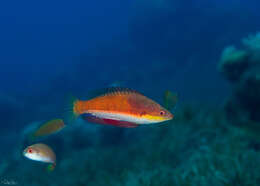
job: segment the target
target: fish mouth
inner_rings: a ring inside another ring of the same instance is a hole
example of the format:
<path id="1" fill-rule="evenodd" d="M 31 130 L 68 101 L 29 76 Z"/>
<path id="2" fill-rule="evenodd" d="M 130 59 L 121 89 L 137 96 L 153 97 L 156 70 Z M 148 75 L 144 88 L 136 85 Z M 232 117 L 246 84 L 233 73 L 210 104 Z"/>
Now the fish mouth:
<path id="1" fill-rule="evenodd" d="M 174 114 L 172 114 L 172 113 L 168 111 L 167 113 L 166 111 L 166 116 L 165 114 L 164 118 L 166 121 L 171 120 L 174 118 Z"/>
<path id="2" fill-rule="evenodd" d="M 23 156 L 27 157 L 27 149 L 25 149 L 22 153 Z"/>
<path id="3" fill-rule="evenodd" d="M 175 117 L 173 116 L 175 115 L 171 114 L 168 119 L 169 120 L 171 120 Z"/>

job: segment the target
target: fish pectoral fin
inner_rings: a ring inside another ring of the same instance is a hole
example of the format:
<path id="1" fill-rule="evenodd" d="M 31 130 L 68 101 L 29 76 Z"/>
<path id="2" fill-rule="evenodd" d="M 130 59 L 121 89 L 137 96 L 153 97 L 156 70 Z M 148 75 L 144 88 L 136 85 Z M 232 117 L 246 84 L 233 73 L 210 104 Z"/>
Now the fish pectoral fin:
<path id="1" fill-rule="evenodd" d="M 164 102 L 163 106 L 168 110 L 171 110 L 175 108 L 177 104 L 178 100 L 178 94 L 174 92 L 169 91 L 165 91 L 164 96 L 163 98 Z"/>

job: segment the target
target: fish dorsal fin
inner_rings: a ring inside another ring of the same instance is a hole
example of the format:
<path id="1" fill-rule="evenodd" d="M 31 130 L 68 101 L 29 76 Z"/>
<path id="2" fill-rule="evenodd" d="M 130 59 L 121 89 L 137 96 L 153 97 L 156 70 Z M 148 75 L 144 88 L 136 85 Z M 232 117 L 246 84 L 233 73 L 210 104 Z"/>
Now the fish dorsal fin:
<path id="1" fill-rule="evenodd" d="M 91 99 L 93 98 L 106 96 L 111 95 L 122 95 L 131 94 L 135 94 L 144 95 L 135 90 L 129 88 L 121 87 L 108 87 L 110 88 L 99 89 L 92 92 L 91 93 L 89 97 L 86 99 Z"/>
<path id="2" fill-rule="evenodd" d="M 103 93 L 101 92 L 99 96 L 96 97 L 100 97 L 110 95 L 120 95 L 131 94 L 135 93 L 133 94 L 138 94 L 143 95 L 135 90 L 129 88 L 121 87 L 108 87 L 110 88 L 106 88 L 102 91 L 104 91 Z"/>

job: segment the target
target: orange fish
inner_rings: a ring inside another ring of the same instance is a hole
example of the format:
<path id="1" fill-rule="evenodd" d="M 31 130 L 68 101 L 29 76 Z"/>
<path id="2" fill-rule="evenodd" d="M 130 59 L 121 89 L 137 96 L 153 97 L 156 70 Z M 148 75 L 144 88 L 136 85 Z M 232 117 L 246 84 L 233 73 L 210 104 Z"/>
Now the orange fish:
<path id="1" fill-rule="evenodd" d="M 139 93 L 137 91 L 126 88 L 108 88 L 105 93 L 93 98 L 89 100 L 74 100 L 72 104 L 72 112 L 74 117 L 81 116 L 87 121 L 97 123 L 117 126 L 120 127 L 128 127 L 126 128 L 135 127 L 141 125 L 157 123 L 173 119 L 173 115 L 167 110 L 154 101 Z"/>

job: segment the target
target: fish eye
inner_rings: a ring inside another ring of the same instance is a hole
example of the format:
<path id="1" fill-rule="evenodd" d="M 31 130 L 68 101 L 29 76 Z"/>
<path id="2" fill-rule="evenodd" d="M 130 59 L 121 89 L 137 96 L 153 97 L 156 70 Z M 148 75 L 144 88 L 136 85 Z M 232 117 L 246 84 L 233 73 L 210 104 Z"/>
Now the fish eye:
<path id="1" fill-rule="evenodd" d="M 33 153 L 33 151 L 30 147 L 28 150 L 28 153 Z"/>
<path id="2" fill-rule="evenodd" d="M 160 115 L 162 116 L 165 115 L 165 111 L 160 111 Z"/>

